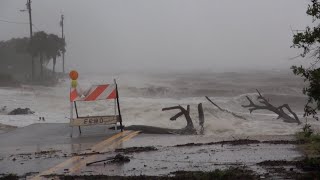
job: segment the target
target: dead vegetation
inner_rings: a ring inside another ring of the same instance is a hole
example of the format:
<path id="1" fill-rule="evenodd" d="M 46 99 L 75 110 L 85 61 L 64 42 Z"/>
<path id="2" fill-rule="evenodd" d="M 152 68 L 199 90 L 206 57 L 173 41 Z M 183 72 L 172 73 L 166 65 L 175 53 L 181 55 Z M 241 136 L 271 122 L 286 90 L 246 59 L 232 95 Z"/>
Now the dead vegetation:
<path id="1" fill-rule="evenodd" d="M 303 144 L 304 142 L 305 141 L 293 140 L 279 140 L 263 141 L 248 139 L 234 139 L 236 140 L 219 141 L 215 142 L 201 143 L 193 143 L 179 144 L 174 146 L 174 147 L 178 147 L 195 146 L 200 146 L 213 145 L 217 145 L 219 144 L 224 145 L 234 145 L 232 146 L 241 145 L 259 144 Z"/>
<path id="2" fill-rule="evenodd" d="M 182 130 L 186 133 L 189 134 L 196 134 L 196 131 L 194 127 L 193 122 L 190 116 L 190 105 L 187 105 L 187 109 L 183 108 L 180 104 L 179 106 L 175 106 L 171 107 L 163 108 L 162 111 L 174 110 L 176 109 L 180 110 L 180 112 L 170 118 L 171 121 L 174 121 L 179 117 L 183 115 L 184 115 L 187 123 L 186 127 Z"/>
<path id="3" fill-rule="evenodd" d="M 242 107 L 247 108 L 249 108 L 250 113 L 251 113 L 256 110 L 268 110 L 273 112 L 278 115 L 277 119 L 283 119 L 284 122 L 291 123 L 296 123 L 301 124 L 301 123 L 298 117 L 295 112 L 292 111 L 288 104 L 284 104 L 280 106 L 276 107 L 268 102 L 270 101 L 268 100 L 262 96 L 260 92 L 256 89 L 258 96 L 257 98 L 258 102 L 262 105 L 255 104 L 247 95 L 246 97 L 249 102 L 249 104 L 247 105 L 242 105 Z M 294 117 L 292 117 L 287 113 L 284 111 L 286 110 Z"/>
<path id="4" fill-rule="evenodd" d="M 127 156 L 125 156 L 121 154 L 117 154 L 116 156 L 107 158 L 102 160 L 95 161 L 88 163 L 86 163 L 86 166 L 89 166 L 93 164 L 104 162 L 104 164 L 109 163 L 123 163 L 130 162 L 130 158 Z"/>
<path id="5" fill-rule="evenodd" d="M 180 112 L 170 118 L 171 121 L 175 121 L 178 118 L 182 116 L 184 116 L 186 120 L 187 124 L 186 127 L 180 130 L 175 131 L 175 133 L 180 134 L 197 134 L 197 130 L 195 128 L 192 120 L 190 116 L 190 105 L 187 105 L 187 109 L 186 109 L 180 105 L 177 106 L 162 108 L 162 111 L 174 110 L 176 109 L 180 110 Z M 200 134 L 203 134 L 204 132 L 204 115 L 202 105 L 202 103 L 199 103 L 198 105 L 199 123 L 201 129 L 200 130 Z"/>
<path id="6" fill-rule="evenodd" d="M 123 148 L 115 149 L 115 152 L 119 152 L 127 154 L 128 153 L 136 153 L 143 152 L 154 151 L 159 150 L 156 147 L 152 146 L 148 146 L 144 147 L 135 147 Z"/>
<path id="7" fill-rule="evenodd" d="M 220 106 L 215 103 L 207 96 L 205 96 L 207 100 L 221 111 L 232 115 L 237 118 L 245 120 L 247 119 L 243 116 L 237 114 L 226 109 L 221 108 Z"/>

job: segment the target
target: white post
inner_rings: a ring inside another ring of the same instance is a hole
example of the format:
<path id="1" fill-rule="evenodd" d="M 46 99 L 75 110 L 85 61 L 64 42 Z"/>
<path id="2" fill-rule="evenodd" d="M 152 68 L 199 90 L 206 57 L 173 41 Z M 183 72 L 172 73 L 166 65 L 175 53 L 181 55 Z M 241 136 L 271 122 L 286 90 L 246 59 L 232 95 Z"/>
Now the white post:
<path id="1" fill-rule="evenodd" d="M 70 102 L 70 124 L 73 120 L 73 102 Z"/>
<path id="2" fill-rule="evenodd" d="M 70 122 L 69 123 L 71 124 L 73 120 L 73 102 L 70 101 Z M 72 126 L 71 132 L 70 136 L 72 137 L 73 131 L 73 124 Z M 70 89 L 69 95 L 70 95 L 72 88 L 71 86 Z"/>

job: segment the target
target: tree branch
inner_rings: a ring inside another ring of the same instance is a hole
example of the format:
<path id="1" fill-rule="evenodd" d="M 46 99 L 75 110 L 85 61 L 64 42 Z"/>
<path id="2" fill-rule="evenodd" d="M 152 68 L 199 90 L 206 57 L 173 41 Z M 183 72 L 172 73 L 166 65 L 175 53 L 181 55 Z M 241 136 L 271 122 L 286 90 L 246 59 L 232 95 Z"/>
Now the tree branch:
<path id="1" fill-rule="evenodd" d="M 288 104 L 283 104 L 282 106 L 276 107 L 269 103 L 269 101 L 264 97 L 263 97 L 261 93 L 256 89 L 256 90 L 258 94 L 257 100 L 259 100 L 259 103 L 263 104 L 265 106 L 257 105 L 247 96 L 245 97 L 248 99 L 249 103 L 249 105 L 243 105 L 241 106 L 248 109 L 251 114 L 254 110 L 263 110 L 263 109 L 271 111 L 278 115 L 277 119 L 283 118 L 284 122 L 292 123 L 296 123 L 300 124 L 301 123 L 297 115 L 291 109 Z M 284 112 L 283 108 L 286 108 L 294 117 L 293 119 L 291 116 Z"/>
<path id="2" fill-rule="evenodd" d="M 224 109 L 219 106 L 215 103 L 207 96 L 205 96 L 208 101 L 210 102 L 219 109 L 219 110 L 230 114 L 237 118 L 239 118 L 245 120 L 246 120 L 246 118 L 240 115 L 238 115 L 226 109 Z"/>
<path id="3" fill-rule="evenodd" d="M 283 111 L 284 113 L 283 108 L 286 108 L 294 117 L 298 124 L 302 124 L 301 123 L 298 117 L 295 112 L 292 111 L 288 104 L 283 104 L 283 105 L 278 107 L 278 109 L 281 109 L 282 113 Z"/>
<path id="4" fill-rule="evenodd" d="M 178 113 L 169 119 L 173 121 L 180 117 L 181 116 L 185 114 L 182 112 L 180 112 Z"/>
<path id="5" fill-rule="evenodd" d="M 170 120 L 174 120 L 183 114 L 183 116 L 184 114 L 187 122 L 187 124 L 186 129 L 193 130 L 194 130 L 194 126 L 192 120 L 190 116 L 190 107 L 188 104 L 187 109 L 187 110 L 181 106 L 179 105 L 180 106 L 176 106 L 164 108 L 163 107 L 162 111 L 166 111 L 176 109 L 178 109 L 182 112 L 180 112 L 174 116 L 170 118 Z"/>
<path id="6" fill-rule="evenodd" d="M 219 106 L 216 104 L 210 99 L 209 98 L 208 96 L 205 96 L 207 100 L 213 104 L 215 106 L 221 111 L 223 111 L 223 109 Z"/>

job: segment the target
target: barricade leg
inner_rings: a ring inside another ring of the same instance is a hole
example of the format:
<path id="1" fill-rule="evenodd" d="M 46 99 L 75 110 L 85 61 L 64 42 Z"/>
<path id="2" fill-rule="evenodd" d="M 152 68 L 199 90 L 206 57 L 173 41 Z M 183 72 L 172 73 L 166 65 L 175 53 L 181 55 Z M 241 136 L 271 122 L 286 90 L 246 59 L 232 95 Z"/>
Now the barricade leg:
<path id="1" fill-rule="evenodd" d="M 72 125 L 71 130 L 70 136 L 72 139 L 73 133 L 73 127 Z"/>
<path id="2" fill-rule="evenodd" d="M 123 128 L 122 121 L 120 121 L 120 126 L 121 132 L 123 132 Z"/>

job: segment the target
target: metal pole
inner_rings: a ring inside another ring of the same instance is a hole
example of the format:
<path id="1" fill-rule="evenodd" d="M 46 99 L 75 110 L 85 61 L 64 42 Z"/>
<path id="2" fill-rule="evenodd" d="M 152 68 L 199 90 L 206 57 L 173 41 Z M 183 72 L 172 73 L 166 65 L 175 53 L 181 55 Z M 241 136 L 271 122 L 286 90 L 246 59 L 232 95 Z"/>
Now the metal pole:
<path id="1" fill-rule="evenodd" d="M 29 19 L 30 33 L 30 39 L 32 39 L 33 32 L 32 31 L 32 13 L 31 4 L 31 0 L 27 0 L 27 7 L 29 15 Z"/>
<path id="2" fill-rule="evenodd" d="M 116 113 L 117 106 L 116 99 L 114 99 L 114 116 L 116 116 L 117 112 Z M 115 125 L 115 130 L 117 130 L 117 122 Z"/>
<path id="3" fill-rule="evenodd" d="M 76 102 L 75 100 L 74 103 L 77 119 L 78 117 L 79 119 L 78 112 Z"/>
<path id="4" fill-rule="evenodd" d="M 27 7 L 29 15 L 29 20 L 30 36 L 30 43 L 32 47 L 33 30 L 32 29 L 32 13 L 31 4 L 31 0 L 27 0 Z M 31 77 L 33 81 L 34 79 L 34 59 L 33 54 L 31 54 L 32 68 L 31 66 L 32 70 L 32 74 Z"/>
<path id="5" fill-rule="evenodd" d="M 116 97 L 117 101 L 118 111 L 120 123 L 121 133 L 123 131 L 122 120 L 121 112 L 120 107 L 119 100 L 119 96 L 117 84 L 115 79 L 114 78 L 114 82 L 116 86 Z"/>
<path id="6" fill-rule="evenodd" d="M 78 117 L 79 119 L 78 112 L 76 102 L 75 100 L 74 103 L 77 119 Z M 79 125 L 78 127 L 80 135 L 82 132 L 81 131 L 81 127 Z"/>

